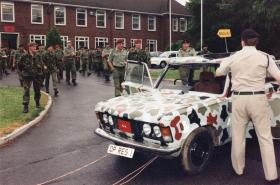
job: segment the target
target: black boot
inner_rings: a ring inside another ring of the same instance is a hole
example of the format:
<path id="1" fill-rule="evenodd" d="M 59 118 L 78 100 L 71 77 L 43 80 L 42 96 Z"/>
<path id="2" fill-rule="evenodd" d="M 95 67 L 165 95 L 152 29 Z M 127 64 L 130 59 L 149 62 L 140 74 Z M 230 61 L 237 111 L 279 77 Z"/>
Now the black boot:
<path id="1" fill-rule="evenodd" d="M 56 97 L 58 96 L 59 92 L 57 89 L 54 89 L 54 93 Z"/>
<path id="2" fill-rule="evenodd" d="M 46 93 L 50 94 L 49 93 L 49 89 L 46 88 Z"/>
<path id="3" fill-rule="evenodd" d="M 29 105 L 25 103 L 22 105 L 24 105 L 23 109 L 23 113 L 28 113 L 29 111 L 28 106 Z"/>
<path id="4" fill-rule="evenodd" d="M 40 103 L 40 101 L 36 101 L 36 108 L 41 108 Z"/>
<path id="5" fill-rule="evenodd" d="M 71 85 L 70 81 L 67 81 L 67 85 Z"/>
<path id="6" fill-rule="evenodd" d="M 72 82 L 75 87 L 77 84 L 75 79 L 72 79 Z"/>

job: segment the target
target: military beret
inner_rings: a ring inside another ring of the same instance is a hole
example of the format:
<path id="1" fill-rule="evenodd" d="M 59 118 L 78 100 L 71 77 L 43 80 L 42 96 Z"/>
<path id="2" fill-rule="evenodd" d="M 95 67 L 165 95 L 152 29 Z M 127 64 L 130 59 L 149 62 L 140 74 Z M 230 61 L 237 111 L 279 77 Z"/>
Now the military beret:
<path id="1" fill-rule="evenodd" d="M 117 42 L 117 44 L 124 43 L 124 40 L 122 39 L 118 39 Z"/>
<path id="2" fill-rule="evenodd" d="M 242 40 L 246 40 L 250 39 L 259 38 L 260 35 L 254 30 L 252 29 L 245 29 L 242 33 L 242 37 L 241 35 Z"/>
<path id="3" fill-rule="evenodd" d="M 186 38 L 183 42 L 183 44 L 187 43 L 188 44 L 191 42 L 187 39 Z"/>
<path id="4" fill-rule="evenodd" d="M 32 42 L 28 44 L 28 48 L 29 47 L 37 46 L 37 44 L 33 42 Z"/>
<path id="5" fill-rule="evenodd" d="M 141 44 L 141 40 L 140 39 L 136 39 L 138 40 L 135 40 L 135 44 Z"/>

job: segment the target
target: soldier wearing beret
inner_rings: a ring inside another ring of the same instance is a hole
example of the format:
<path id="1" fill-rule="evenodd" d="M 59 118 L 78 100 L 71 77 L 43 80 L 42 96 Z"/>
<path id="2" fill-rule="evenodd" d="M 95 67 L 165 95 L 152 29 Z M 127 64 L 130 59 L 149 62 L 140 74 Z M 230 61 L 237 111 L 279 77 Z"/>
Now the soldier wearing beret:
<path id="1" fill-rule="evenodd" d="M 271 56 L 263 52 L 256 49 L 260 35 L 255 31 L 251 29 L 247 29 L 242 32 L 241 41 L 242 49 L 221 63 L 221 66 L 217 69 L 216 76 L 226 75 L 231 72 L 232 80 L 232 89 L 233 93 L 232 102 L 232 149 L 231 153 L 232 165 L 235 173 L 239 176 L 244 175 L 245 161 L 245 152 L 246 136 L 245 136 L 248 123 L 251 121 L 253 122 L 260 146 L 262 161 L 265 177 L 269 185 L 270 184 L 279 184 L 276 164 L 274 147 L 272 138 L 271 127 L 270 110 L 267 98 L 265 92 L 265 80 L 268 73 L 277 80 L 280 85 L 280 72 L 275 62 Z"/>
<path id="2" fill-rule="evenodd" d="M 107 82 L 110 81 L 110 70 L 108 64 L 108 58 L 112 50 L 112 49 L 108 43 L 106 43 L 105 47 L 102 51 L 102 55 L 103 69 L 103 74 L 105 78 L 106 83 Z"/>
<path id="3" fill-rule="evenodd" d="M 132 60 L 140 62 L 144 62 L 144 63 L 148 64 L 148 56 L 145 50 L 141 49 L 142 43 L 140 39 L 139 39 L 135 41 L 135 48 L 132 48 L 129 52 L 128 56 L 128 60 Z"/>
<path id="4" fill-rule="evenodd" d="M 72 46 L 72 45 L 71 41 L 68 41 L 67 44 L 67 46 L 64 51 L 64 60 L 66 72 L 66 81 L 68 85 L 71 85 L 70 81 L 70 77 L 72 77 L 72 81 L 73 85 L 77 86 L 76 77 L 76 67 L 75 63 L 76 55 L 75 50 Z"/>
<path id="5" fill-rule="evenodd" d="M 60 82 L 63 78 L 64 63 L 63 60 L 64 54 L 60 44 L 57 44 L 55 47 L 55 53 L 54 51 L 55 57 L 55 59 L 58 66 L 58 74 L 57 72 L 58 83 L 60 83 Z"/>
<path id="6" fill-rule="evenodd" d="M 23 54 L 24 55 L 26 52 L 25 48 L 24 50 L 24 45 L 22 44 L 20 45 L 19 46 L 18 50 L 15 50 L 13 55 L 12 56 L 12 64 L 13 68 L 15 68 L 18 74 L 19 79 L 21 87 L 22 85 L 23 87 L 23 82 L 22 75 L 19 70 L 18 65 L 19 62 Z"/>

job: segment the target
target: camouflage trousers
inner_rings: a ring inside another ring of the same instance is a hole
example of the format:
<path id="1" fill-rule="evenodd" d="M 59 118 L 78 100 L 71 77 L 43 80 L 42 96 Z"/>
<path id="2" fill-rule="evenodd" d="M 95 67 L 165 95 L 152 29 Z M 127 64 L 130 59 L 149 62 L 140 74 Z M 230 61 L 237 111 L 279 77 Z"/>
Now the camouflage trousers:
<path id="1" fill-rule="evenodd" d="M 23 86 L 24 90 L 23 99 L 23 104 L 29 104 L 30 98 L 30 89 L 33 82 L 33 89 L 35 94 L 34 99 L 36 102 L 39 101 L 40 101 L 41 95 L 40 89 L 41 85 L 41 78 L 40 76 L 36 77 L 31 77 L 32 76 L 28 77 L 23 77 Z"/>
<path id="2" fill-rule="evenodd" d="M 69 82 L 70 80 L 70 76 L 71 74 L 72 80 L 76 80 L 76 65 L 74 60 L 72 61 L 65 61 L 66 78 L 66 81 Z"/>
<path id="3" fill-rule="evenodd" d="M 82 73 L 84 77 L 85 75 L 85 74 L 89 72 L 89 62 L 87 61 L 82 61 L 81 65 L 82 67 Z"/>
<path id="4" fill-rule="evenodd" d="M 58 71 L 57 76 L 58 80 L 64 79 L 63 78 L 63 77 L 64 63 L 61 61 L 59 61 L 58 64 Z"/>
<path id="5" fill-rule="evenodd" d="M 123 90 L 121 86 L 122 82 L 124 82 L 125 70 L 125 68 L 123 67 L 115 67 L 113 72 L 113 76 L 115 91 L 115 96 L 118 97 L 116 96 L 121 96 L 122 90 Z"/>
<path id="6" fill-rule="evenodd" d="M 50 76 L 52 79 L 53 89 L 57 89 L 57 81 L 58 83 L 57 77 L 57 73 L 55 72 L 46 72 L 45 75 L 45 85 L 46 91 L 49 91 L 49 86 Z"/>

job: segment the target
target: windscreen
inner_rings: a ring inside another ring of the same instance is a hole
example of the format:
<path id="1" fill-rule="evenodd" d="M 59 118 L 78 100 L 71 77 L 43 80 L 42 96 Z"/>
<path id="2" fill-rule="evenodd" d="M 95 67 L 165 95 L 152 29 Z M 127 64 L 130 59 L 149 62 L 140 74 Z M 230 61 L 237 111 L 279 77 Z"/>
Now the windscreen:
<path id="1" fill-rule="evenodd" d="M 127 66 L 126 71 L 125 81 L 129 81 L 130 82 L 142 84 L 143 82 L 144 66 L 143 64 L 139 63 L 133 63 L 129 62 Z"/>

